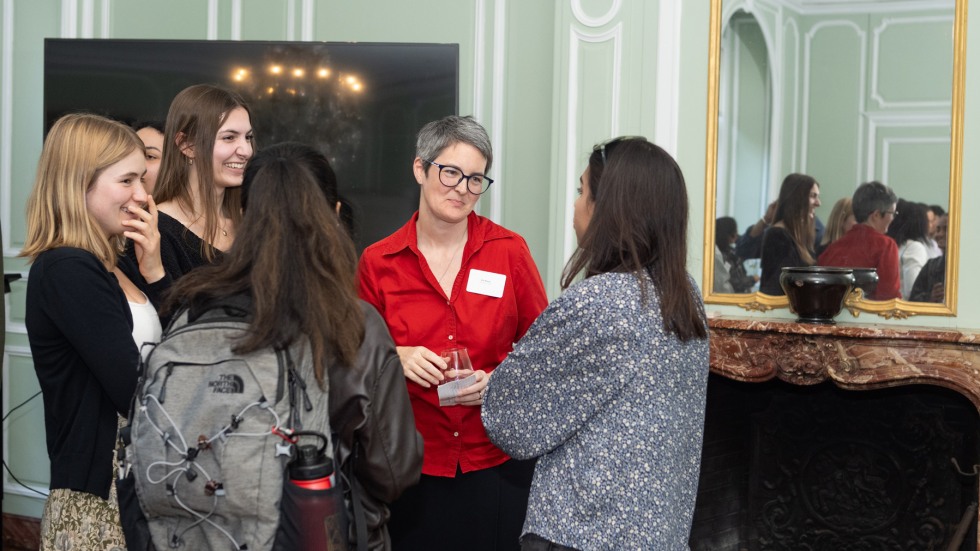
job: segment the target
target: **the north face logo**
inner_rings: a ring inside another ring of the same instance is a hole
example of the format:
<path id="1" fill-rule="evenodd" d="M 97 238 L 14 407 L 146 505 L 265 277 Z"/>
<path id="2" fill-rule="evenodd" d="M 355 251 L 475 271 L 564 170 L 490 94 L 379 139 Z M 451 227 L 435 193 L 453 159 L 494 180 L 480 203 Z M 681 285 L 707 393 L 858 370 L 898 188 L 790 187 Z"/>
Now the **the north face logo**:
<path id="1" fill-rule="evenodd" d="M 242 378 L 237 375 L 231 374 L 222 374 L 218 380 L 213 380 L 208 383 L 208 387 L 211 389 L 212 393 L 243 393 L 244 385 Z"/>

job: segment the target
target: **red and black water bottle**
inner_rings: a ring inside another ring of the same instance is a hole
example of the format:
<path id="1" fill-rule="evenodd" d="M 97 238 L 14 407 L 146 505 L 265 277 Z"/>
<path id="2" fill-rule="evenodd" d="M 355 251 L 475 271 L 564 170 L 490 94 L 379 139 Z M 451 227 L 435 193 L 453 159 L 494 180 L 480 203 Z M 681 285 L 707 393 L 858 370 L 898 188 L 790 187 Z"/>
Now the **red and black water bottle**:
<path id="1" fill-rule="evenodd" d="M 323 434 L 311 431 L 296 431 L 294 437 L 312 436 L 319 438 L 322 442 L 321 446 L 296 444 L 294 458 L 289 462 L 287 478 L 283 493 L 280 524 L 275 547 L 277 551 L 297 550 L 308 551 L 348 551 L 348 521 L 342 488 L 338 483 L 333 462 L 325 453 L 329 440 Z"/>

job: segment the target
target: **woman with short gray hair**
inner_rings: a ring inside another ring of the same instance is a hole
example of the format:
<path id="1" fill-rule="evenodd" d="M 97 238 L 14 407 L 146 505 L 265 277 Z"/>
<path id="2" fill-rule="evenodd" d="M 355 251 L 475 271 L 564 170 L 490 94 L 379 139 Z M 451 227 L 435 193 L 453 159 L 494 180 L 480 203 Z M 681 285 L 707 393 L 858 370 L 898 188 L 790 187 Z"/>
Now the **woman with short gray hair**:
<path id="1" fill-rule="evenodd" d="M 393 504 L 389 527 L 394 549 L 455 550 L 518 549 L 534 463 L 513 460 L 488 440 L 479 416 L 488 379 L 548 303 L 541 278 L 523 238 L 473 212 L 479 198 L 491 185 L 492 148 L 486 130 L 471 117 L 451 116 L 427 124 L 419 133 L 413 171 L 421 192 L 418 212 L 397 232 L 364 250 L 359 267 L 359 295 L 381 312 L 397 346 L 418 429 L 425 440 L 421 482 Z M 460 370 L 448 368 L 447 358 L 464 358 L 464 348 L 473 365 L 460 365 L 466 379 L 441 385 Z"/>

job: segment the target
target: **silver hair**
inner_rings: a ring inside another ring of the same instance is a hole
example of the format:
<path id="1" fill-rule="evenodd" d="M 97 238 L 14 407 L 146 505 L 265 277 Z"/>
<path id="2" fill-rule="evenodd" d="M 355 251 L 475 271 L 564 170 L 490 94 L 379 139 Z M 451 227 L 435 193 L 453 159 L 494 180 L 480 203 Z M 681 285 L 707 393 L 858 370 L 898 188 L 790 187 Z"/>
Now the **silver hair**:
<path id="1" fill-rule="evenodd" d="M 860 185 L 855 191 L 852 198 L 852 209 L 855 219 L 859 223 L 863 223 L 875 212 L 883 212 L 891 208 L 898 201 L 897 196 L 891 188 L 877 181 L 872 181 Z"/>
<path id="2" fill-rule="evenodd" d="M 432 161 L 445 149 L 456 143 L 462 143 L 470 145 L 477 149 L 486 159 L 485 173 L 489 172 L 492 164 L 493 156 L 491 142 L 485 129 L 471 116 L 462 116 L 452 115 L 426 124 L 418 133 L 416 156 L 426 161 Z M 424 170 L 428 172 L 429 167 L 427 163 Z"/>

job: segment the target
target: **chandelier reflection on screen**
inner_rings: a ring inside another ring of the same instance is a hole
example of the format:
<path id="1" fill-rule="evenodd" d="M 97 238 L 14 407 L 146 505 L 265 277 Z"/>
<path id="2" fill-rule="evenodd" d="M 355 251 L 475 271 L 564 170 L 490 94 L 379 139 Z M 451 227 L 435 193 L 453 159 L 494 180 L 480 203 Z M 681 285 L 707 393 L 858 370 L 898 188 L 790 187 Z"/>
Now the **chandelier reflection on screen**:
<path id="1" fill-rule="evenodd" d="M 238 84 L 253 87 L 259 92 L 258 97 L 270 97 L 281 94 L 297 97 L 306 97 L 311 94 L 319 94 L 331 87 L 334 93 L 346 91 L 360 94 L 365 87 L 358 77 L 352 74 L 335 74 L 329 67 L 290 67 L 279 64 L 270 64 L 257 76 L 250 68 L 240 67 L 234 70 L 231 77 L 232 81 Z"/>
<path id="2" fill-rule="evenodd" d="M 229 84 L 241 94 L 250 107 L 253 126 L 259 146 L 286 141 L 306 143 L 325 153 L 336 171 L 355 162 L 359 152 L 363 134 L 362 121 L 363 103 L 370 102 L 368 86 L 356 72 L 332 65 L 327 45 L 303 45 L 291 44 L 277 46 L 253 64 L 242 63 L 228 67 Z"/>

